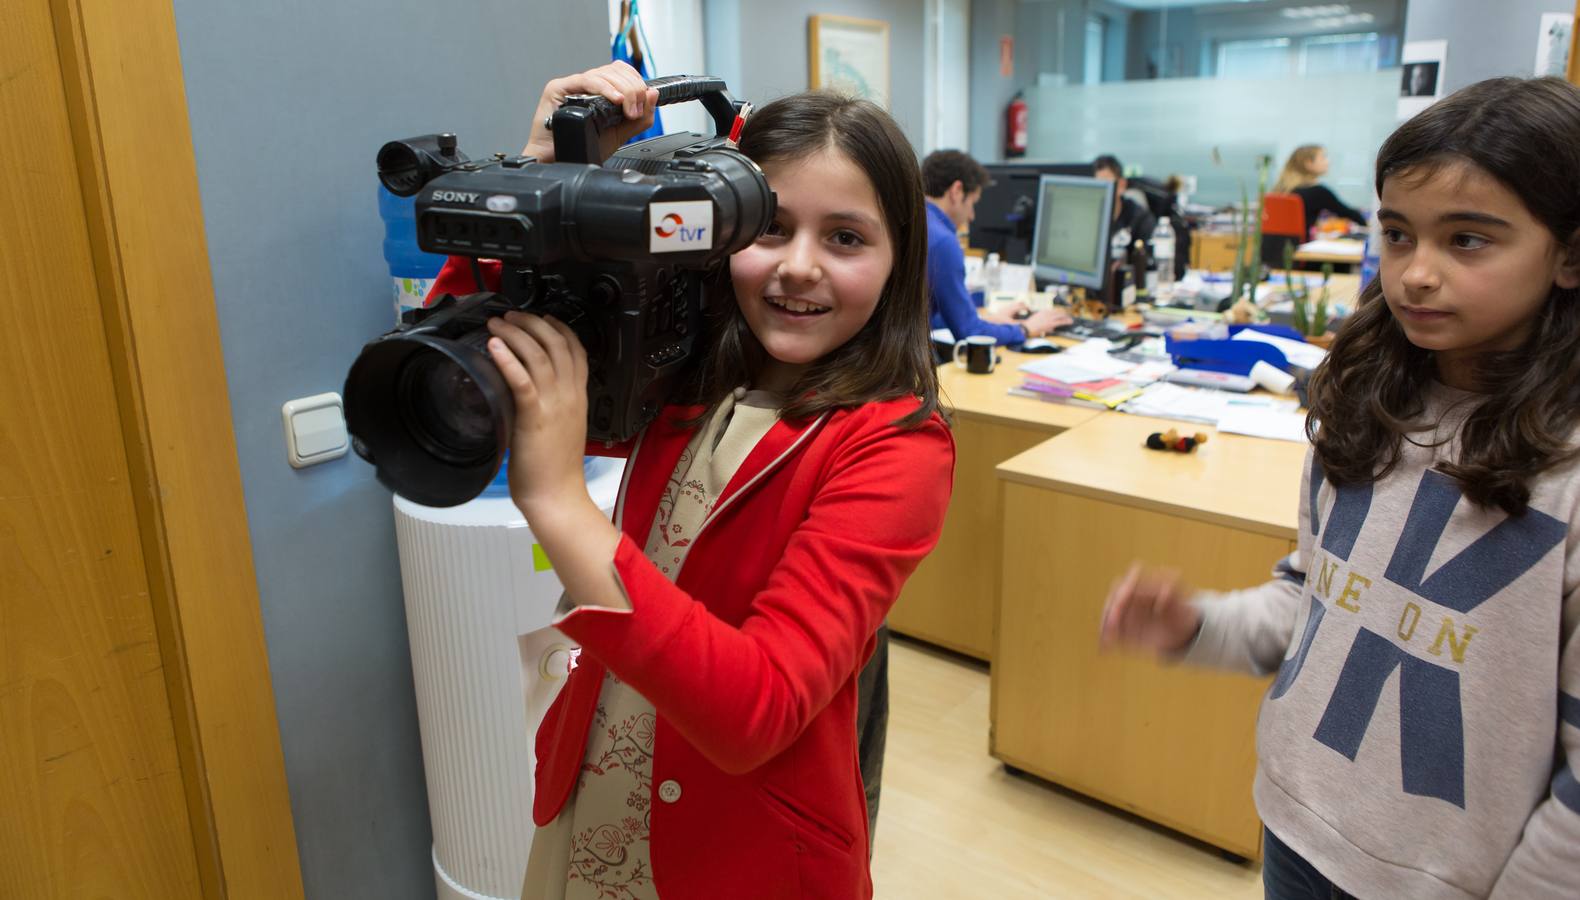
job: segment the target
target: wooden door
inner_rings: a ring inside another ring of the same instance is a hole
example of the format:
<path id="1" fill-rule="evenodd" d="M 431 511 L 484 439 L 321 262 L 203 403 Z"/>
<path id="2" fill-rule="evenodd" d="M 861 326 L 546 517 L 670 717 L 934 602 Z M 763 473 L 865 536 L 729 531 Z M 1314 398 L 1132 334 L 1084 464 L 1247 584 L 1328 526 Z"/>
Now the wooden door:
<path id="1" fill-rule="evenodd" d="M 170 4 L 136 0 L 7 0 L 0 36 L 0 620 L 0 897 L 30 898 L 300 897 L 302 892 L 243 511 Z"/>

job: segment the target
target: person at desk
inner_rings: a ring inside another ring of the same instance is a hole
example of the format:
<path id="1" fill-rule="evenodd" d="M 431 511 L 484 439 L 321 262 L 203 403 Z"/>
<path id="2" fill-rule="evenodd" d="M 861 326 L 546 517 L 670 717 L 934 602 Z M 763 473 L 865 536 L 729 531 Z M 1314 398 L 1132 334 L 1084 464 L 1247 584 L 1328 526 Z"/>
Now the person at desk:
<path id="1" fill-rule="evenodd" d="M 1150 243 L 1157 221 L 1139 191 L 1132 191 L 1127 180 L 1123 175 L 1123 168 L 1119 160 L 1113 155 L 1101 155 L 1093 163 L 1094 178 L 1116 182 L 1116 200 L 1114 207 L 1114 229 L 1127 228 L 1132 239 Z"/>
<path id="2" fill-rule="evenodd" d="M 1320 145 L 1309 144 L 1298 147 L 1291 153 L 1273 189 L 1272 193 L 1291 193 L 1300 197 L 1304 205 L 1305 233 L 1309 239 L 1317 222 L 1323 213 L 1347 219 L 1363 227 L 1367 225 L 1366 216 L 1345 204 L 1327 187 L 1319 183 L 1319 179 L 1328 172 L 1330 163 L 1324 148 Z"/>
<path id="3" fill-rule="evenodd" d="M 991 336 L 1000 345 L 1019 345 L 1031 338 L 1044 336 L 1070 318 L 1056 310 L 1043 310 L 1028 314 L 1024 306 L 1011 311 L 1011 315 L 1025 318 L 1009 318 L 978 310 L 965 286 L 964 256 L 957 233 L 971 222 L 984 185 L 990 180 L 986 170 L 971 156 L 956 150 L 939 150 L 930 154 L 921 162 L 928 223 L 927 275 L 931 302 L 931 327 L 948 329 L 957 341 L 974 336 Z"/>

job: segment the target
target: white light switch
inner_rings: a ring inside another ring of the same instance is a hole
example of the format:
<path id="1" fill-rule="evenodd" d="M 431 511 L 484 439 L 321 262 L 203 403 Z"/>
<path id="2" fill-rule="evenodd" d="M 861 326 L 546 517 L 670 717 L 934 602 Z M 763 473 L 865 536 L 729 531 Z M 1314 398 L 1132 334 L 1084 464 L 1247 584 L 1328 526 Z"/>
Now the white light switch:
<path id="1" fill-rule="evenodd" d="M 332 392 L 289 401 L 283 405 L 282 412 L 289 462 L 293 467 L 301 468 L 344 456 L 349 447 L 348 435 L 340 395 Z"/>

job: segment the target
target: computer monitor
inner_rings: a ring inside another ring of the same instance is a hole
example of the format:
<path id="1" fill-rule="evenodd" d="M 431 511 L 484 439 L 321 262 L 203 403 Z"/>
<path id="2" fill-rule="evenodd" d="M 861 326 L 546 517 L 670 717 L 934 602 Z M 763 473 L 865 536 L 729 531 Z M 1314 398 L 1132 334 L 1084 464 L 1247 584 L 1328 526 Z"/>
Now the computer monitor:
<path id="1" fill-rule="evenodd" d="M 1090 163 L 1016 163 L 985 165 L 991 182 L 983 187 L 970 228 L 968 241 L 971 247 L 999 254 L 1002 261 L 1025 265 L 1030 262 L 1039 184 L 1042 175 L 1092 175 Z"/>
<path id="2" fill-rule="evenodd" d="M 1037 280 L 1099 290 L 1103 289 L 1108 267 L 1110 228 L 1113 220 L 1114 182 L 1090 177 L 1043 175 L 1040 179 L 1033 244 L 1032 263 Z"/>

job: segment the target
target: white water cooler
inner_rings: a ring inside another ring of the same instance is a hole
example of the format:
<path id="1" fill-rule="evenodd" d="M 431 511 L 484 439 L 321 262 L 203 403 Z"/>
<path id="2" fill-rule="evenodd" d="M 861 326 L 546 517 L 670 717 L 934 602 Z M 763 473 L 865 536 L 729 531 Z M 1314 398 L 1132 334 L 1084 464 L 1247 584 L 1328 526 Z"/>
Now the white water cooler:
<path id="1" fill-rule="evenodd" d="M 503 476 L 479 498 L 454 508 L 432 508 L 394 497 L 396 527 L 433 837 L 432 858 L 439 900 L 513 900 L 519 896 L 532 836 L 533 734 L 568 673 L 570 642 L 548 626 L 562 588 L 502 484 Z M 617 460 L 588 460 L 589 493 L 607 515 L 614 509 L 622 467 Z"/>

